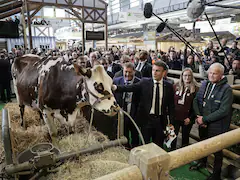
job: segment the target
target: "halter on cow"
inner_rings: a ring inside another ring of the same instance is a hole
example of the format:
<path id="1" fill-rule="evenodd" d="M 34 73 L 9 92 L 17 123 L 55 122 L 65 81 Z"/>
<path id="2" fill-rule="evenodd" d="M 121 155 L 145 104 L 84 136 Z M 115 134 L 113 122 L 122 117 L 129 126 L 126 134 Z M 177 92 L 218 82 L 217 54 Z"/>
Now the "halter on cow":
<path id="1" fill-rule="evenodd" d="M 57 136 L 57 130 L 53 122 L 53 118 L 57 118 L 62 124 L 67 124 L 73 127 L 76 117 L 78 109 L 77 106 L 80 106 L 84 103 L 89 103 L 95 109 L 107 115 L 111 116 L 116 114 L 118 110 L 117 104 L 111 90 L 112 80 L 107 74 L 102 66 L 96 66 L 91 69 L 86 69 L 76 64 L 70 64 L 65 61 L 63 57 L 60 57 L 54 61 L 51 57 L 43 59 L 35 55 L 25 55 L 16 59 L 13 65 L 12 70 L 14 79 L 15 91 L 20 106 L 22 125 L 24 125 L 23 117 L 24 113 L 24 106 L 27 105 L 39 110 L 43 114 L 43 118 L 49 129 L 50 134 L 53 138 Z"/>

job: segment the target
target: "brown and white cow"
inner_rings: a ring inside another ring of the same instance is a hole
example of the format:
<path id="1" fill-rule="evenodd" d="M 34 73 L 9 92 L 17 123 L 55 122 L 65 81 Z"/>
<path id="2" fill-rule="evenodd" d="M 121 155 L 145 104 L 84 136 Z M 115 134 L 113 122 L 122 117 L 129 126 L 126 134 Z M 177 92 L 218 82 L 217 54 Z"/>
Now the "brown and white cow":
<path id="1" fill-rule="evenodd" d="M 62 124 L 68 124 L 71 128 L 74 124 L 78 110 L 78 105 L 82 103 L 87 102 L 97 110 L 109 116 L 117 114 L 118 107 L 111 90 L 112 80 L 107 74 L 103 67 L 104 66 L 96 66 L 91 69 L 86 69 L 76 64 L 71 64 L 65 61 L 64 57 L 60 57 L 56 59 L 50 57 L 46 58 L 42 58 L 38 56 L 29 54 L 15 59 L 12 69 L 15 87 L 15 91 L 20 108 L 22 124 L 23 125 L 24 106 L 26 105 L 39 110 L 43 114 L 43 118 L 49 129 L 49 133 L 53 138 L 57 136 L 57 130 L 53 122 L 53 118 L 57 118 Z"/>

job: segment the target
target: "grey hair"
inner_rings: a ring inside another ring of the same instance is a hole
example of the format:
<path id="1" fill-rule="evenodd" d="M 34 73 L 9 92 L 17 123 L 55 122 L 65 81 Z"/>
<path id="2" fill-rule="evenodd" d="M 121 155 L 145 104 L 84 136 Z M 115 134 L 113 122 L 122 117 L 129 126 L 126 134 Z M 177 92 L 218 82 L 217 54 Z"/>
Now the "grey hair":
<path id="1" fill-rule="evenodd" d="M 224 66 L 220 63 L 216 62 L 217 63 L 213 63 L 209 68 L 210 70 L 210 68 L 214 68 L 215 67 L 219 69 L 222 75 L 224 74 L 224 70 L 225 70 Z"/>
<path id="2" fill-rule="evenodd" d="M 126 63 L 122 66 L 126 68 L 130 68 L 134 70 L 135 70 L 135 67 L 133 63 L 129 62 Z"/>

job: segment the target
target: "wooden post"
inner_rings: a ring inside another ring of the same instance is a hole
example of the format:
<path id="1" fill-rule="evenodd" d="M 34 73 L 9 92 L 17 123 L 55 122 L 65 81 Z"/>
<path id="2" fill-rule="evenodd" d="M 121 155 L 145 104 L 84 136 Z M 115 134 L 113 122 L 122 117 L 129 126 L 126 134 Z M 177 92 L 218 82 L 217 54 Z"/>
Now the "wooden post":
<path id="1" fill-rule="evenodd" d="M 168 167 L 170 159 L 170 157 L 168 153 L 155 144 L 151 143 L 149 144 L 137 147 L 131 150 L 130 156 L 129 159 L 129 164 L 138 166 L 142 173 L 143 177 L 144 180 L 159 180 L 157 179 L 165 180 L 169 179 L 168 174 Z"/>
<path id="2" fill-rule="evenodd" d="M 29 37 L 30 50 L 33 49 L 32 38 L 31 23 L 30 11 L 28 10 L 30 10 L 29 5 L 30 4 L 26 2 L 26 0 L 25 1 L 25 6 L 26 6 L 28 23 Z"/>
<path id="3" fill-rule="evenodd" d="M 108 30 L 107 21 L 106 19 L 105 28 L 105 46 L 107 52 L 108 50 Z"/>
<path id="4" fill-rule="evenodd" d="M 26 52 L 26 48 L 28 47 L 27 41 L 26 28 L 25 20 L 24 9 L 24 3 L 21 9 L 22 24 L 23 32 L 24 44 L 24 48 Z"/>
<path id="5" fill-rule="evenodd" d="M 84 56 L 85 46 L 85 24 L 86 23 L 82 22 L 82 52 Z"/>
<path id="6" fill-rule="evenodd" d="M 223 134 L 208 139 L 177 150 L 170 152 L 169 154 L 171 158 L 170 162 L 169 169 L 170 170 L 177 168 L 181 166 L 189 163 L 195 160 L 200 159 L 225 148 L 238 143 L 240 142 L 240 128 L 233 130 Z"/>

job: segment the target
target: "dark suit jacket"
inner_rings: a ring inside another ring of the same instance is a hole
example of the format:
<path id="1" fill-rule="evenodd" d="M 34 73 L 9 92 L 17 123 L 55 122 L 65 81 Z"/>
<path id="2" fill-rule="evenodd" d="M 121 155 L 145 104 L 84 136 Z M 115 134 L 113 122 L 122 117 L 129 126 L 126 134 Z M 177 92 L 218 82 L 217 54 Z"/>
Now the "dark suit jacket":
<path id="1" fill-rule="evenodd" d="M 11 66 L 10 62 L 6 59 L 0 59 L 0 83 L 5 83 L 10 81 L 11 79 Z"/>
<path id="2" fill-rule="evenodd" d="M 112 72 L 115 76 L 115 72 L 116 73 L 122 69 L 122 66 L 120 64 L 114 63 L 113 62 L 112 68 Z"/>
<path id="3" fill-rule="evenodd" d="M 107 74 L 113 79 L 114 75 L 112 72 L 108 71 L 107 70 Z"/>
<path id="4" fill-rule="evenodd" d="M 114 78 L 117 78 L 123 76 L 123 70 L 118 71 L 116 74 L 115 72 Z M 136 70 L 135 75 L 137 77 L 140 79 L 142 78 L 141 72 L 140 72 Z"/>
<path id="5" fill-rule="evenodd" d="M 140 126 L 145 126 L 151 118 L 150 116 L 150 112 L 152 105 L 153 93 L 154 83 L 152 78 L 143 78 L 138 83 L 126 86 L 117 86 L 117 88 L 116 92 L 136 92 L 140 93 L 139 102 L 136 118 L 136 120 Z M 162 113 L 161 118 L 162 126 L 165 130 L 165 128 L 167 124 L 167 115 L 169 115 L 170 119 L 170 123 L 173 123 L 175 118 L 174 113 L 174 96 L 173 85 L 168 82 L 164 80 L 163 81 L 163 95 L 161 111 Z"/>
<path id="6" fill-rule="evenodd" d="M 152 77 L 152 65 L 147 62 L 146 62 L 141 70 L 142 77 Z"/>
<path id="7" fill-rule="evenodd" d="M 140 93 L 138 92 L 134 92 L 132 96 L 132 101 L 130 114 L 133 119 L 135 120 L 137 109 L 139 102 Z M 123 107 L 124 103 L 123 94 L 125 92 L 118 92 L 114 93 L 115 98 L 120 107 Z M 122 75 L 121 77 L 115 78 L 113 81 L 114 84 L 117 85 L 124 85 L 124 78 Z M 134 80 L 133 84 L 138 82 L 141 80 L 137 77 L 135 77 Z"/>

